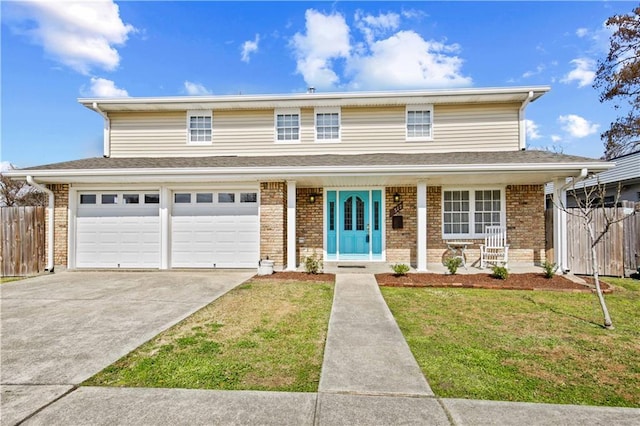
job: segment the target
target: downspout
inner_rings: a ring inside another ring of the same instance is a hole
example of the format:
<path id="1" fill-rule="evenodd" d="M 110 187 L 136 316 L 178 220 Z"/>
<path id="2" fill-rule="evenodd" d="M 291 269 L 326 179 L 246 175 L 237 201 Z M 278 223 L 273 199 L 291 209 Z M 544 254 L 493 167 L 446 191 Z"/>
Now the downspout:
<path id="1" fill-rule="evenodd" d="M 534 95 L 534 91 L 529 91 L 527 98 L 523 102 L 519 110 L 519 146 L 520 150 L 526 150 L 526 132 L 525 113 L 525 109 L 532 100 Z"/>
<path id="2" fill-rule="evenodd" d="M 93 102 L 92 109 L 99 113 L 104 119 L 103 143 L 103 156 L 107 158 L 110 157 L 110 119 L 106 113 L 100 109 L 97 102 Z"/>
<path id="3" fill-rule="evenodd" d="M 38 183 L 29 174 L 26 178 L 27 183 L 39 190 L 48 194 L 48 205 L 47 210 L 48 214 L 47 233 L 48 231 L 47 260 L 47 264 L 45 271 L 52 273 L 54 272 L 54 195 L 53 191 Z"/>
<path id="4" fill-rule="evenodd" d="M 560 188 L 560 191 L 564 191 L 571 186 L 576 184 L 577 183 L 586 179 L 588 175 L 588 169 L 586 168 L 582 168 L 580 173 L 578 176 L 572 177 L 571 176 L 571 181 L 568 182 Z"/>

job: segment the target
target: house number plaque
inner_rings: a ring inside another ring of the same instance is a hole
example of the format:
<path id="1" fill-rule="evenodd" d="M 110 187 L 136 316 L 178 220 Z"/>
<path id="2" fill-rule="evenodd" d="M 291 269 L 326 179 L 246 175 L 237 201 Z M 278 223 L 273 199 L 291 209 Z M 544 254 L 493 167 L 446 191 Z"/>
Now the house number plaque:
<path id="1" fill-rule="evenodd" d="M 401 211 L 403 210 L 403 202 L 400 202 L 390 210 L 390 216 L 392 217 L 396 215 Z"/>

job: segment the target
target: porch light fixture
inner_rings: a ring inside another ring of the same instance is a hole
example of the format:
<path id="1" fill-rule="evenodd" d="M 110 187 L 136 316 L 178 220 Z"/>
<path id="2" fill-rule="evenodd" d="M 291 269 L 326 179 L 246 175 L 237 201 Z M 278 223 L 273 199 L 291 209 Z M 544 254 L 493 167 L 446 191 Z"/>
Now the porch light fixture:
<path id="1" fill-rule="evenodd" d="M 318 194 L 312 193 L 310 194 L 309 195 L 309 203 L 315 203 L 317 195 Z"/>
<path id="2" fill-rule="evenodd" d="M 397 191 L 393 196 L 393 200 L 396 204 L 397 203 L 401 200 L 401 197 L 399 193 Z"/>

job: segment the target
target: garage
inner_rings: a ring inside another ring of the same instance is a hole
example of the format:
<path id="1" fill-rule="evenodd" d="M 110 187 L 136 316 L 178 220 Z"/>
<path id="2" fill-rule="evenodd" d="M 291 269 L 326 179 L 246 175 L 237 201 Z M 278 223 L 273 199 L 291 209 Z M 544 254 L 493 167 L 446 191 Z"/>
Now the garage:
<path id="1" fill-rule="evenodd" d="M 245 190 L 233 190 L 215 191 L 199 190 L 197 191 L 174 191 L 172 199 L 171 226 L 171 265 L 175 268 L 256 268 L 259 258 L 259 211 L 257 191 Z"/>
<path id="2" fill-rule="evenodd" d="M 76 267 L 81 268 L 160 268 L 160 239 L 159 192 L 135 192 L 104 191 L 102 192 L 78 192 L 78 204 L 76 214 Z"/>

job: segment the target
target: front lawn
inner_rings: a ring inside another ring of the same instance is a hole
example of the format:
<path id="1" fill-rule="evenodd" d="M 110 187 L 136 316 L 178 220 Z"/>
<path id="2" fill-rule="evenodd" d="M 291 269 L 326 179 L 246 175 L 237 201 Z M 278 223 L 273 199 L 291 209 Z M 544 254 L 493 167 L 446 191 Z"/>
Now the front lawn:
<path id="1" fill-rule="evenodd" d="M 640 407 L 640 291 L 620 289 L 605 297 L 615 326 L 615 331 L 601 328 L 602 315 L 595 295 L 573 293 L 461 289 L 407 288 L 387 288 L 381 290 L 429 383 L 438 397 L 573 404 Z"/>
<path id="2" fill-rule="evenodd" d="M 317 391 L 333 295 L 333 283 L 325 283 L 261 280 L 253 280 L 242 285 L 148 342 L 85 382 L 84 385 L 101 386 L 189 388 L 203 389 L 293 391 L 306 392 Z"/>

